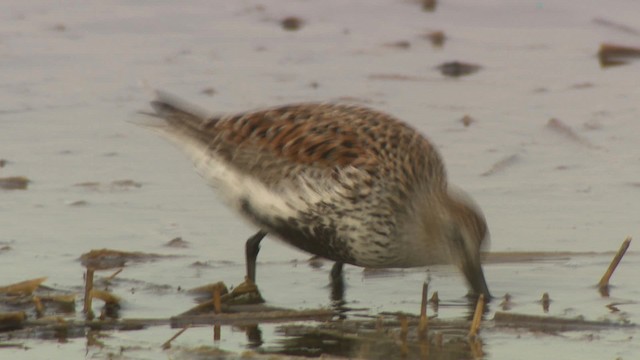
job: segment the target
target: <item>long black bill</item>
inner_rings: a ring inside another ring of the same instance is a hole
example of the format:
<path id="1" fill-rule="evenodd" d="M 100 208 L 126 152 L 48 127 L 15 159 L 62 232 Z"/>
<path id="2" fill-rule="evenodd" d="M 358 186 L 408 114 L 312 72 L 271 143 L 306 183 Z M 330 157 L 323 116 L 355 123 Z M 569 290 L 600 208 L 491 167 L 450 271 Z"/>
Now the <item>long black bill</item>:
<path id="1" fill-rule="evenodd" d="M 482 293 L 487 301 L 492 298 L 487 285 L 482 268 L 481 263 L 474 261 L 467 261 L 462 265 L 462 270 L 471 289 L 474 294 L 478 296 Z"/>

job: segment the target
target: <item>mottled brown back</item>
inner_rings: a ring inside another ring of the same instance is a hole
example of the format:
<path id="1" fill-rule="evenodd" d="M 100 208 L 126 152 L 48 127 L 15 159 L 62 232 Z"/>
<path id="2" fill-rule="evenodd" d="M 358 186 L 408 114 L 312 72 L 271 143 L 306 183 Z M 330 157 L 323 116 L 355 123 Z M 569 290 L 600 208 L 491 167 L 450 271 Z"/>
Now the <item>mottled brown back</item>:
<path id="1" fill-rule="evenodd" d="M 159 116 L 164 118 L 174 127 L 189 134 L 193 139 L 202 142 L 231 165 L 241 171 L 274 185 L 283 180 L 293 178 L 302 174 L 309 176 L 335 176 L 337 172 L 349 166 L 364 170 L 374 179 L 387 181 L 406 195 L 413 187 L 428 183 L 430 187 L 444 188 L 446 183 L 444 168 L 437 152 L 424 137 L 402 122 L 384 113 L 360 106 L 323 103 L 304 103 L 205 119 L 196 111 L 191 111 L 183 105 L 162 98 L 153 102 L 153 106 Z"/>

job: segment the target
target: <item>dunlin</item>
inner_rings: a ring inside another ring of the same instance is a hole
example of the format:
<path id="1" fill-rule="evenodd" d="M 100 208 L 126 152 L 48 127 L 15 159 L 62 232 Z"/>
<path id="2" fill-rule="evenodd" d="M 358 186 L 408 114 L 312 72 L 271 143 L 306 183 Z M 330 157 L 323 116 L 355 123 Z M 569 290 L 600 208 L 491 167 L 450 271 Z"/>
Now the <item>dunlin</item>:
<path id="1" fill-rule="evenodd" d="M 387 114 L 361 106 L 325 103 L 303 103 L 219 116 L 212 116 L 170 95 L 160 93 L 151 104 L 155 112 L 143 122 L 180 146 L 193 161 L 197 170 L 208 183 L 217 189 L 225 202 L 258 227 L 259 231 L 246 242 L 247 277 L 255 282 L 255 266 L 261 240 L 269 234 L 307 252 L 334 261 L 332 279 L 341 277 L 343 263 L 372 268 L 402 268 L 423 266 L 438 263 L 453 263 L 460 269 L 473 293 L 490 296 L 481 265 L 480 249 L 488 236 L 486 221 L 478 206 L 463 192 L 448 185 L 444 164 L 437 150 L 425 137 L 403 122 Z"/>

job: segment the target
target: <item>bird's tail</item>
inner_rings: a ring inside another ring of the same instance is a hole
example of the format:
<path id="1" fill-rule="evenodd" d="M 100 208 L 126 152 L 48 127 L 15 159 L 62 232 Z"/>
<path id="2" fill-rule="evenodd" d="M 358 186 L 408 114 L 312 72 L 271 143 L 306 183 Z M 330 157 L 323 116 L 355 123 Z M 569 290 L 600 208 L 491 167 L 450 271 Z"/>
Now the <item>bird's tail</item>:
<path id="1" fill-rule="evenodd" d="M 161 132 L 175 132 L 196 133 L 201 131 L 203 125 L 207 123 L 213 119 L 210 114 L 206 111 L 171 94 L 160 91 L 156 91 L 154 100 L 150 103 L 153 111 L 142 111 L 137 114 L 142 115 L 137 117 L 131 122 L 144 127 L 148 127 Z"/>

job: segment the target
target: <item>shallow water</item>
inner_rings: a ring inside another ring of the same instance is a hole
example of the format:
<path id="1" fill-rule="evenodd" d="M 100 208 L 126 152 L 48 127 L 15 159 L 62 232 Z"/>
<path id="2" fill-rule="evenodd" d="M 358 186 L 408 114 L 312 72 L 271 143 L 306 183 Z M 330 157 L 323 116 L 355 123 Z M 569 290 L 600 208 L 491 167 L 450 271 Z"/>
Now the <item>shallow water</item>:
<path id="1" fill-rule="evenodd" d="M 100 247 L 180 256 L 126 267 L 113 289 L 126 301 L 120 314 L 124 318 L 166 318 L 192 307 L 192 299 L 178 291 L 217 281 L 238 284 L 244 275 L 243 243 L 255 230 L 221 205 L 178 150 L 153 134 L 128 123 L 132 113 L 145 109 L 150 96 L 144 84 L 174 92 L 218 113 L 290 102 L 340 100 L 362 103 L 393 114 L 417 127 L 440 148 L 452 181 L 471 193 L 484 209 L 492 232 L 491 251 L 592 252 L 596 254 L 486 264 L 486 275 L 494 296 L 513 295 L 513 312 L 544 315 L 539 300 L 545 291 L 552 298 L 549 315 L 639 322 L 640 287 L 632 276 L 640 271 L 634 243 L 612 279 L 611 298 L 602 298 L 594 288 L 615 251 L 626 236 L 637 236 L 640 193 L 637 135 L 640 130 L 640 60 L 603 70 L 595 56 L 602 42 L 640 47 L 640 28 L 634 28 L 640 4 L 621 0 L 607 3 L 474 1 L 443 1 L 433 13 L 424 12 L 416 0 L 336 1 L 191 1 L 187 5 L 170 2 L 106 1 L 98 3 L 3 1 L 0 9 L 0 158 L 8 161 L 0 170 L 0 177 L 25 176 L 31 180 L 27 190 L 0 190 L 0 249 L 0 285 L 48 275 L 48 286 L 79 291 L 83 283 L 79 255 Z M 348 305 L 374 314 L 384 311 L 418 312 L 421 284 L 428 276 L 447 306 L 440 306 L 438 317 L 456 319 L 467 315 L 464 283 L 457 272 L 446 266 L 369 274 L 349 265 L 346 269 Z M 564 333 L 559 336 L 522 330 L 488 328 L 481 333 L 486 359 L 591 358 L 636 358 L 640 353 L 636 330 L 608 330 Z M 258 264 L 258 283 L 270 305 L 298 309 L 329 305 L 328 263 L 318 269 L 308 265 L 308 256 L 268 238 L 263 244 Z M 161 352 L 160 345 L 176 331 L 165 326 L 137 332 L 108 332 L 104 348 L 89 347 L 89 358 L 106 358 L 122 346 L 128 349 L 123 358 L 170 358 L 181 353 Z M 32 338 L 17 341 L 29 349 L 0 349 L 1 357 L 20 359 L 84 356 L 87 342 L 81 338 L 63 343 Z M 249 344 L 243 332 L 223 326 L 221 342 L 213 344 L 210 328 L 191 329 L 175 341 L 176 347 L 210 346 L 241 353 Z M 459 78 L 447 78 L 435 67 L 450 60 L 481 65 L 479 72 Z M 276 325 L 264 325 L 262 329 L 265 350 L 279 347 L 284 337 L 275 333 Z M 278 21 L 293 14 L 305 21 L 299 31 L 284 31 Z M 435 48 L 423 36 L 440 29 L 448 38 L 442 48 Z M 189 243 L 186 249 L 169 248 L 163 245 L 178 235 Z M 142 186 L 118 186 L 117 180 L 133 180 Z M 623 302 L 616 314 L 605 306 L 612 302 Z M 474 119 L 467 127 L 460 120 L 466 115 Z M 492 302 L 487 319 L 498 309 Z M 95 187 L 77 185 L 97 181 Z M 190 266 L 199 260 L 208 266 Z M 401 40 L 410 46 L 393 46 Z M 213 96 L 201 91 L 214 88 Z"/>

